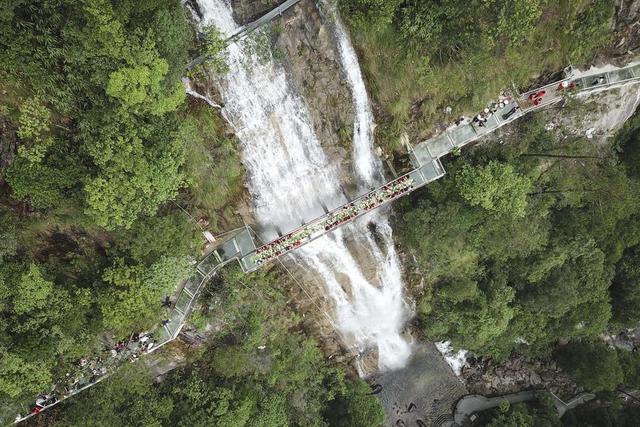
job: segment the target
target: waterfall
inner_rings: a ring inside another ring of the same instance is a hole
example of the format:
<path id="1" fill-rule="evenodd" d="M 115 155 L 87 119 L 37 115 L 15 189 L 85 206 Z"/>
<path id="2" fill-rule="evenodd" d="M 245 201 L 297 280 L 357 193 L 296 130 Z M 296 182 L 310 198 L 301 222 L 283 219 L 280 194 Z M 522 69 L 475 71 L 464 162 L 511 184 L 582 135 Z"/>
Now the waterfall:
<path id="1" fill-rule="evenodd" d="M 259 58 L 240 43 L 231 43 L 225 54 L 230 71 L 216 81 L 223 100 L 223 111 L 233 127 L 241 145 L 243 162 L 248 170 L 248 186 L 253 197 L 256 216 L 266 237 L 274 237 L 278 231 L 286 232 L 322 214 L 323 205 L 331 209 L 345 202 L 340 188 L 339 173 L 328 161 L 313 129 L 308 109 L 303 99 L 292 89 L 282 66 L 272 59 Z M 400 264 L 392 243 L 391 230 L 385 217 L 375 213 L 311 243 L 296 253 L 297 259 L 313 268 L 323 278 L 327 292 L 334 303 L 337 327 L 348 342 L 363 351 L 373 348 L 378 349 L 378 365 L 380 369 L 393 369 L 404 365 L 410 353 L 410 346 L 400 334 L 409 313 L 403 300 Z M 350 81 L 358 114 L 354 134 L 354 166 L 363 188 L 382 178 L 380 164 L 372 153 L 372 118 L 370 106 L 354 54 L 348 64 L 343 54 L 344 67 L 348 74 L 357 73 Z M 202 25 L 215 25 L 224 34 L 230 34 L 237 28 L 229 5 L 223 0 L 199 0 L 203 17 Z M 365 225 L 372 222 L 383 242 L 380 246 Z M 364 271 L 362 259 L 374 267 Z"/>
<path id="2" fill-rule="evenodd" d="M 364 184 L 370 186 L 382 184 L 384 180 L 381 162 L 373 153 L 373 114 L 357 57 L 347 33 L 336 11 L 328 9 L 332 15 L 341 63 L 351 89 L 353 101 L 356 112 L 354 120 L 353 153 L 354 170 Z"/>
<path id="3" fill-rule="evenodd" d="M 351 90 L 356 113 L 354 121 L 353 155 L 355 171 L 363 182 L 370 187 L 381 184 L 384 180 L 381 161 L 374 155 L 373 118 L 372 110 L 368 95 L 357 57 L 347 33 L 337 13 L 334 14 L 335 30 L 342 64 Z M 386 312 L 392 314 L 389 319 L 390 334 L 399 334 L 409 316 L 409 310 L 402 297 L 404 286 L 402 282 L 402 273 L 398 256 L 395 250 L 392 234 L 392 229 L 388 222 L 388 218 L 379 211 L 375 211 L 370 216 L 384 243 L 386 250 L 385 254 L 378 251 L 373 252 L 376 256 L 380 270 L 380 275 L 388 305 Z M 394 342 L 393 360 L 388 363 L 397 366 L 403 366 L 407 361 L 411 353 L 411 349 L 408 343 L 401 339 Z"/>

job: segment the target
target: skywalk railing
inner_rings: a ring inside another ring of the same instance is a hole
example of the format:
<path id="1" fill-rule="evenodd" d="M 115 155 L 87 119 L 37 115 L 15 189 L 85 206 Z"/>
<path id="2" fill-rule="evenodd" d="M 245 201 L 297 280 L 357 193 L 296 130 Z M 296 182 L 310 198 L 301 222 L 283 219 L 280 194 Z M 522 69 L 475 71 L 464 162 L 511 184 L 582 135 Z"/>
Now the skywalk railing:
<path id="1" fill-rule="evenodd" d="M 405 195 L 414 190 L 444 175 L 444 170 L 439 161 L 435 160 L 432 164 L 424 168 L 414 170 L 341 206 L 277 239 L 262 246 L 240 260 L 242 268 L 247 272 L 253 271 L 265 264 L 287 253 L 297 249 L 375 209 Z"/>
<path id="2" fill-rule="evenodd" d="M 413 148 L 410 157 L 414 165 L 418 167 L 423 164 L 442 157 L 462 147 L 531 112 L 540 110 L 561 101 L 571 94 L 585 93 L 611 89 L 633 83 L 640 82 L 640 64 L 634 63 L 623 68 L 602 72 L 595 72 L 577 77 L 569 77 L 510 98 L 508 103 L 490 115 L 486 116 L 487 121 L 481 126 L 477 123 L 466 121 L 456 126 L 451 127 L 441 134 L 422 142 Z M 538 97 L 532 96 L 544 92 L 537 103 Z"/>

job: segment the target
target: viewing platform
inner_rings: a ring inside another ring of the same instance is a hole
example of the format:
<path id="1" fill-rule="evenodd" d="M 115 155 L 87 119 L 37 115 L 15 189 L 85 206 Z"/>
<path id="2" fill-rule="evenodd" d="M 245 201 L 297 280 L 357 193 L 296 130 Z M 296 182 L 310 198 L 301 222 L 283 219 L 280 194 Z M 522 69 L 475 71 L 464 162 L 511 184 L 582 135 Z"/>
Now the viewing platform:
<path id="1" fill-rule="evenodd" d="M 413 147 L 410 156 L 412 163 L 416 167 L 442 157 L 470 143 L 527 114 L 544 108 L 562 101 L 567 95 L 610 89 L 631 83 L 640 81 L 640 64 L 635 64 L 626 67 L 610 71 L 585 75 L 580 77 L 564 79 L 510 98 L 507 104 L 486 115 L 486 121 L 481 125 L 470 120 L 466 120 L 458 125 L 449 127 L 446 131 Z M 543 92 L 541 97 L 534 96 Z"/>
<path id="2" fill-rule="evenodd" d="M 272 260 L 311 242 L 353 220 L 377 208 L 401 197 L 443 176 L 445 172 L 439 160 L 435 159 L 408 173 L 399 177 L 376 189 L 358 197 L 351 201 L 300 227 L 273 241 L 259 247 L 251 253 L 238 259 L 244 271 L 249 272 L 253 271 Z"/>

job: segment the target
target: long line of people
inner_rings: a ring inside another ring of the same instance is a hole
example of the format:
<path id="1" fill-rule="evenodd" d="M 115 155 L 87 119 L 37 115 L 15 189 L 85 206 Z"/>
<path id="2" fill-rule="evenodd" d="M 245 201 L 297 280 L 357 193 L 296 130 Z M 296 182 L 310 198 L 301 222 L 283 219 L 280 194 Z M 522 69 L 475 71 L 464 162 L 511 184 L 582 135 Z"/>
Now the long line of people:
<path id="1" fill-rule="evenodd" d="M 385 202 L 409 191 L 413 188 L 413 179 L 408 176 L 404 176 L 387 184 L 357 200 L 349 203 L 330 215 L 330 216 L 320 223 L 312 223 L 277 239 L 257 249 L 255 261 L 256 265 L 261 265 L 287 252 L 300 246 L 315 233 L 322 230 L 329 231 L 351 220 L 357 216 L 380 205 Z"/>
<path id="2" fill-rule="evenodd" d="M 385 202 L 409 191 L 413 188 L 413 180 L 410 176 L 406 175 L 396 180 L 391 182 L 368 194 L 362 198 L 347 205 L 331 215 L 324 223 L 324 230 L 328 231 L 337 227 L 351 220 L 357 216 Z"/>
<path id="3" fill-rule="evenodd" d="M 119 366 L 126 361 L 133 362 L 141 355 L 150 352 L 157 344 L 153 333 L 147 331 L 133 333 L 125 339 L 116 342 L 114 346 L 106 347 L 102 354 L 90 357 L 85 357 L 78 360 L 72 371 L 66 373 L 63 380 L 55 384 L 50 392 L 39 395 L 31 406 L 28 415 L 19 414 L 15 417 L 17 422 L 26 416 L 38 413 L 47 407 L 55 404 L 61 399 L 67 398 L 82 389 L 98 381 L 106 375 L 113 372 Z"/>
<path id="4" fill-rule="evenodd" d="M 260 265 L 297 247 L 301 246 L 303 241 L 308 238 L 319 229 L 319 224 L 310 224 L 281 237 L 274 241 L 260 247 L 256 251 L 257 256 L 255 260 L 256 264 Z"/>

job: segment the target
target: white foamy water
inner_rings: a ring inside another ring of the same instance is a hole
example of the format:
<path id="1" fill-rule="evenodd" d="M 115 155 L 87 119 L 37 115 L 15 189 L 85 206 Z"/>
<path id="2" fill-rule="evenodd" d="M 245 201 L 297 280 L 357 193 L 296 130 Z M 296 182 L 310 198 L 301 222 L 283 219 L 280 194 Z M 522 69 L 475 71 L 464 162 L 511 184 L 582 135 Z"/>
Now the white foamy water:
<path id="1" fill-rule="evenodd" d="M 354 50 L 349 37 L 336 11 L 329 10 L 333 17 L 338 48 L 343 69 L 352 92 L 353 101 L 356 112 L 354 120 L 353 153 L 354 168 L 364 184 L 370 187 L 375 184 L 382 184 L 384 180 L 381 162 L 373 153 L 373 114 L 357 57 Z"/>
<path id="2" fill-rule="evenodd" d="M 468 366 L 467 359 L 468 351 L 463 349 L 457 350 L 459 351 L 454 351 L 453 347 L 449 341 L 444 341 L 440 342 L 435 342 L 436 347 L 441 354 L 449 365 L 456 376 L 460 376 L 461 372 L 464 367 Z"/>
<path id="3" fill-rule="evenodd" d="M 373 342 L 379 347 L 379 367 L 393 369 L 405 366 L 412 352 L 411 345 L 401 336 L 401 332 L 411 312 L 403 298 L 402 274 L 399 259 L 394 247 L 392 233 L 387 217 L 378 210 L 369 214 L 352 225 L 345 227 L 345 232 L 355 234 L 359 241 L 371 249 L 376 269 L 376 283 L 368 282 L 357 270 L 352 258 L 331 261 L 330 266 L 322 265 L 318 256 L 307 255 L 314 263 L 323 276 L 336 301 L 339 323 L 344 331 L 358 337 L 358 345 L 365 348 Z M 322 4 L 332 16 L 341 63 L 351 90 L 356 113 L 354 118 L 353 155 L 354 171 L 359 178 L 363 192 L 383 183 L 382 164 L 373 152 L 373 114 L 357 57 L 347 34 L 337 14 L 326 2 Z M 342 288 L 333 278 L 336 270 L 348 274 L 351 279 L 351 295 L 346 295 Z M 382 248 L 375 242 L 366 227 L 366 222 L 373 223 L 382 242 Z M 318 254 L 335 252 L 315 245 L 308 248 Z M 327 239 L 323 239 L 318 245 L 328 245 Z M 336 240 L 340 241 L 341 237 L 336 235 Z"/>
<path id="4" fill-rule="evenodd" d="M 237 44 L 231 44 L 227 50 L 228 74 L 218 83 L 224 102 L 224 112 L 234 128 L 242 146 L 243 161 L 249 173 L 249 188 L 254 198 L 257 217 L 264 229 L 274 237 L 276 228 L 286 232 L 322 214 L 322 203 L 330 209 L 343 203 L 337 171 L 329 163 L 314 132 L 306 104 L 291 88 L 283 68 L 272 60 L 262 62 Z M 354 345 L 362 351 L 377 347 L 379 369 L 391 369 L 403 366 L 410 354 L 410 347 L 400 334 L 409 313 L 403 300 L 400 266 L 386 218 L 378 214 L 372 214 L 353 225 L 348 226 L 316 241 L 298 251 L 298 256 L 316 270 L 324 280 L 327 292 L 334 302 L 336 323 L 349 346 Z M 341 54 L 348 75 L 355 73 L 352 84 L 357 113 L 354 137 L 354 167 L 364 186 L 370 186 L 381 179 L 379 162 L 372 154 L 372 114 L 355 55 L 350 58 Z M 222 0 L 199 0 L 205 26 L 215 24 L 223 33 L 230 34 L 236 28 L 229 5 Z M 381 248 L 366 227 L 368 220 L 373 222 L 382 240 Z M 359 263 L 363 258 L 374 265 L 365 273 Z"/>

